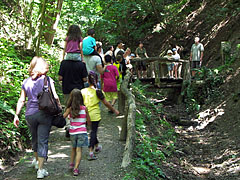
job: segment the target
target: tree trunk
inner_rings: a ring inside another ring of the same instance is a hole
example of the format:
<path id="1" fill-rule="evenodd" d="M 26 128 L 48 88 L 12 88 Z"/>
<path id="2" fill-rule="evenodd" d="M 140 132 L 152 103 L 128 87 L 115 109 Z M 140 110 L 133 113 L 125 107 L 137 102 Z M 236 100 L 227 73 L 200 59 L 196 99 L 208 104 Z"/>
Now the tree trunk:
<path id="1" fill-rule="evenodd" d="M 57 27 L 58 24 L 60 19 L 61 12 L 63 1 L 64 0 L 57 0 L 57 7 L 55 12 L 53 13 L 48 12 L 48 15 L 46 20 L 48 25 L 47 27 L 47 31 L 48 32 L 44 33 L 45 42 L 49 45 L 51 45 L 53 43 L 54 37 Z M 54 1 L 52 1 L 51 4 L 53 5 Z"/>
<path id="2" fill-rule="evenodd" d="M 43 0 L 42 8 L 41 15 L 40 24 L 40 28 L 39 32 L 37 45 L 36 50 L 36 55 L 39 56 L 40 56 L 40 51 L 39 51 L 41 39 L 43 28 L 43 21 L 45 13 L 45 10 L 46 0 Z"/>

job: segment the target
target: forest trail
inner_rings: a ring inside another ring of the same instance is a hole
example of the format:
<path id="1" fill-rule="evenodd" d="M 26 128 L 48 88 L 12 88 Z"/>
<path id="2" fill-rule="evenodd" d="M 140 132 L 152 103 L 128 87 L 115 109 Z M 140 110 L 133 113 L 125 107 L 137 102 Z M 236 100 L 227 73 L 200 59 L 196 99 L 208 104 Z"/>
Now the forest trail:
<path id="1" fill-rule="evenodd" d="M 76 179 L 93 180 L 97 179 L 102 180 L 108 180 L 112 179 L 116 180 L 121 179 L 124 172 L 121 168 L 121 165 L 125 142 L 119 141 L 120 130 L 122 118 L 119 115 L 118 117 L 113 114 L 109 114 L 107 108 L 102 106 L 101 105 L 102 113 L 102 120 L 98 132 L 99 143 L 103 146 L 103 150 L 97 155 L 98 159 L 93 161 L 88 161 L 87 158 L 88 152 L 88 148 L 83 148 L 82 159 L 79 170 L 80 170 L 79 176 L 73 176 L 72 172 L 68 170 L 68 166 L 70 158 L 71 142 L 66 139 L 65 134 L 65 130 L 60 128 L 60 129 L 53 127 L 50 135 L 49 142 L 49 155 L 47 163 L 45 163 L 45 168 L 49 171 L 49 176 L 44 178 L 48 180 L 62 180 L 69 179 L 67 180 Z M 28 155 L 20 160 L 18 164 L 15 166 L 0 179 L 9 180 L 29 180 L 36 179 L 36 169 L 29 167 L 31 163 L 31 153 L 27 153 Z"/>

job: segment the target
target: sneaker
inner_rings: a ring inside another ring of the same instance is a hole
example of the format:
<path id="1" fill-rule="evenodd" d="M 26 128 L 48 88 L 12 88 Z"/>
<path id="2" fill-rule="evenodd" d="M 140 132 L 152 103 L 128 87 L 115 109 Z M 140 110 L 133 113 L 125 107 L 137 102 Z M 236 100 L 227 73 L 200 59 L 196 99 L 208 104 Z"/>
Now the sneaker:
<path id="1" fill-rule="evenodd" d="M 36 158 L 34 158 L 31 164 L 31 167 L 35 167 L 33 168 L 38 169 L 38 160 L 37 162 Z"/>
<path id="2" fill-rule="evenodd" d="M 73 175 L 76 176 L 80 175 L 79 174 L 79 169 L 74 169 L 73 171 Z"/>
<path id="3" fill-rule="evenodd" d="M 70 163 L 69 166 L 69 170 L 73 170 L 74 168 L 74 163 Z"/>
<path id="4" fill-rule="evenodd" d="M 93 154 L 89 154 L 88 159 L 89 161 L 96 160 L 98 158 Z"/>
<path id="5" fill-rule="evenodd" d="M 37 174 L 37 179 L 42 179 L 50 174 L 44 169 L 38 169 Z"/>
<path id="6" fill-rule="evenodd" d="M 99 146 L 95 148 L 95 152 L 98 153 L 102 151 L 102 145 L 97 145 Z"/>

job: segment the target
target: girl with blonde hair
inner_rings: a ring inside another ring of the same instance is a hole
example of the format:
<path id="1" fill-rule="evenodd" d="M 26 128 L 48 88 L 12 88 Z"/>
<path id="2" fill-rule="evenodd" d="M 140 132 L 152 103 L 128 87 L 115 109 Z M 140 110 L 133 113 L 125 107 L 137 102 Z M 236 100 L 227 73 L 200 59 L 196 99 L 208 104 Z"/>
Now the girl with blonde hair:
<path id="1" fill-rule="evenodd" d="M 41 179 L 48 175 L 47 169 L 43 169 L 44 160 L 48 159 L 47 158 L 48 150 L 48 142 L 49 134 L 51 127 L 51 123 L 53 116 L 49 115 L 42 111 L 38 107 L 38 100 L 37 96 L 42 91 L 44 84 L 44 79 L 49 69 L 48 63 L 42 58 L 37 56 L 32 59 L 30 64 L 29 71 L 29 77 L 23 81 L 22 86 L 20 97 L 17 103 L 16 112 L 14 119 L 14 124 L 17 128 L 19 125 L 19 115 L 23 106 L 25 105 L 26 96 L 28 100 L 26 106 L 25 118 L 29 127 L 32 137 L 32 148 L 34 152 L 34 157 L 32 162 L 32 166 L 38 169 L 37 174 L 37 179 Z M 52 90 L 54 97 L 60 104 L 58 96 L 56 93 L 53 80 L 49 77 Z"/>

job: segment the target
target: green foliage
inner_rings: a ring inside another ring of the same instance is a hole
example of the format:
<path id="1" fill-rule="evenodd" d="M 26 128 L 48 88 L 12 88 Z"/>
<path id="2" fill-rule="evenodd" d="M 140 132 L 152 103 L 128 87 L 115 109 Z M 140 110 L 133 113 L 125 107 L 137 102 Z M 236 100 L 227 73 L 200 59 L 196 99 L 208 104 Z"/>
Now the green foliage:
<path id="1" fill-rule="evenodd" d="M 223 84 L 223 76 L 221 75 L 220 74 L 218 69 L 211 69 L 204 67 L 200 69 L 198 69 L 196 74 L 195 79 L 196 80 L 191 83 L 187 82 L 188 84 L 184 85 L 187 87 L 185 91 L 182 92 L 182 95 L 184 95 L 184 101 L 186 105 L 186 109 L 189 113 L 193 113 L 199 111 L 201 105 L 208 103 L 221 97 L 221 93 L 219 90 L 220 85 Z"/>
<path id="2" fill-rule="evenodd" d="M 27 126 L 25 121 L 21 121 L 19 129 L 15 128 L 12 123 L 14 115 L 16 104 L 20 93 L 22 81 L 27 77 L 27 65 L 19 58 L 17 53 L 12 42 L 10 42 L 5 39 L 1 38 L 0 45 L 0 54 L 2 61 L 0 65 L 1 74 L 0 75 L 1 82 L 0 93 L 0 118 L 1 122 L 0 127 L 0 145 L 2 148 L 0 151 L 2 156 L 6 155 L 7 153 L 14 154 L 15 152 L 20 150 L 19 147 L 25 147 L 21 145 L 26 145 L 29 140 L 29 134 Z"/>
<path id="3" fill-rule="evenodd" d="M 127 174 L 124 179 L 160 179 L 165 177 L 164 173 L 160 167 L 162 161 L 165 161 L 168 156 L 170 156 L 175 147 L 174 146 L 176 139 L 175 131 L 167 121 L 163 118 L 159 118 L 161 113 L 161 105 L 156 105 L 152 102 L 150 96 L 153 94 L 146 92 L 147 85 L 141 85 L 140 81 L 136 81 L 132 86 L 134 94 L 137 102 L 142 103 L 138 106 L 138 110 L 136 114 L 136 140 L 135 157 L 131 166 L 133 170 Z"/>

